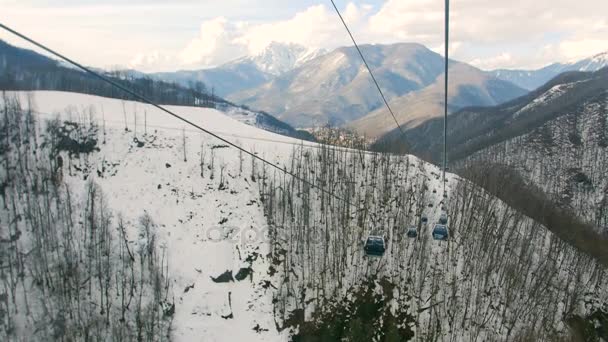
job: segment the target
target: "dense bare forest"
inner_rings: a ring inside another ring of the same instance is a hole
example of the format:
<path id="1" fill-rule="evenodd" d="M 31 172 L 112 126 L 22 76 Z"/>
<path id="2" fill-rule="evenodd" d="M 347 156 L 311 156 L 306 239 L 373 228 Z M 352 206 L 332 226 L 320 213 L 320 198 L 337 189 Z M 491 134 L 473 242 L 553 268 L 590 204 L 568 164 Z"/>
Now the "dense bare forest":
<path id="1" fill-rule="evenodd" d="M 565 110 L 562 116 L 548 122 L 528 133 L 489 147 L 472 155 L 461 163 L 464 167 L 479 164 L 501 164 L 512 168 L 518 172 L 529 182 L 548 194 L 553 201 L 590 224 L 598 231 L 608 237 L 608 182 L 606 176 L 608 165 L 608 89 L 596 96 L 585 99 L 579 106 Z"/>
<path id="2" fill-rule="evenodd" d="M 472 183 L 455 177 L 448 177 L 448 197 L 443 199 L 438 169 L 415 158 L 384 155 L 369 156 L 324 149 L 319 151 L 295 151 L 289 169 L 310 182 L 330 188 L 332 192 L 351 201 L 350 205 L 276 173 L 266 174 L 262 192 L 268 221 L 273 225 L 272 253 L 277 274 L 276 313 L 285 328 L 298 326 L 296 340 L 382 340 L 457 341 L 461 340 L 518 341 L 597 340 L 598 332 L 571 328 L 577 319 L 606 311 L 608 276 L 604 267 L 591 257 L 576 250 L 542 226 L 507 206 Z M 428 216 L 431 224 L 437 220 L 440 206 L 445 206 L 449 214 L 451 238 L 447 243 L 431 240 L 430 228 L 420 222 L 421 215 Z M 382 259 L 367 258 L 363 251 L 363 240 L 372 229 L 381 229 L 388 237 L 388 250 Z M 421 233 L 417 239 L 406 238 L 405 232 L 410 225 L 418 225 Z"/>
<path id="3" fill-rule="evenodd" d="M 0 210 L 0 336 L 2 340 L 28 340 L 35 341 L 58 340 L 67 341 L 76 340 L 151 341 L 168 340 L 174 307 L 169 296 L 170 285 L 164 252 L 158 248 L 153 217 L 143 212 L 137 226 L 139 236 L 128 236 L 126 226 L 120 213 L 109 210 L 109 199 L 94 181 L 83 181 L 80 186 L 69 186 L 63 180 L 69 171 L 87 168 L 89 155 L 98 150 L 100 129 L 89 113 L 74 113 L 71 121 L 40 121 L 33 114 L 33 98 L 28 97 L 28 103 L 23 106 L 17 98 L 3 93 L 0 109 L 2 117 L 0 124 L 0 175 L 2 202 Z"/>

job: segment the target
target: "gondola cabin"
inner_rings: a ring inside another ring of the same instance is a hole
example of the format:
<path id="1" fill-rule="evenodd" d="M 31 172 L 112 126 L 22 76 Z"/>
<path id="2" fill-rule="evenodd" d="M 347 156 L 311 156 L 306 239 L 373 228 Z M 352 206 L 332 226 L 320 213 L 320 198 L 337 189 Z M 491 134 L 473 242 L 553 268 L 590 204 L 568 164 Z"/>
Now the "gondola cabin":
<path id="1" fill-rule="evenodd" d="M 448 226 L 441 224 L 436 224 L 433 229 L 432 234 L 434 240 L 448 240 L 449 236 Z"/>
<path id="2" fill-rule="evenodd" d="M 439 223 L 443 225 L 446 225 L 448 222 L 448 216 L 446 212 L 442 212 L 439 218 Z"/>
<path id="3" fill-rule="evenodd" d="M 421 219 L 421 223 L 424 224 L 428 223 L 428 217 L 424 216 L 422 216 Z"/>
<path id="4" fill-rule="evenodd" d="M 418 235 L 417 228 L 413 226 L 409 228 L 408 227 L 407 233 L 407 237 L 410 238 L 416 238 Z"/>
<path id="5" fill-rule="evenodd" d="M 371 256 L 382 256 L 386 250 L 386 244 L 384 235 L 379 233 L 371 233 L 368 237 L 365 243 L 364 248 L 366 255 Z"/>

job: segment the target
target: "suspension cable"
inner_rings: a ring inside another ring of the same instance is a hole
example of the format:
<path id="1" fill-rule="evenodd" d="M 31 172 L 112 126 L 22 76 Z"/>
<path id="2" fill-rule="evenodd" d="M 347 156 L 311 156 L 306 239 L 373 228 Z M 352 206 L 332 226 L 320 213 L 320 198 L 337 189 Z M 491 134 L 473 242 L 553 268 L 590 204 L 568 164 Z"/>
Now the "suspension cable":
<path id="1" fill-rule="evenodd" d="M 398 121 L 385 96 L 367 61 L 364 56 L 348 26 L 342 16 L 334 1 L 335 0 L 330 0 L 336 12 L 345 28 L 361 58 L 371 77 L 376 87 L 377 88 L 384 103 L 387 108 L 400 132 L 403 137 L 405 142 L 407 141 L 405 133 L 402 128 Z"/>
<path id="2" fill-rule="evenodd" d="M 449 49 L 448 51 L 449 43 L 449 0 L 445 0 L 445 63 L 444 104 L 444 125 L 443 168 L 442 178 L 443 184 L 443 191 L 445 197 L 446 181 L 446 172 L 448 160 L 447 157 L 447 136 L 448 114 L 448 76 L 449 54 Z"/>

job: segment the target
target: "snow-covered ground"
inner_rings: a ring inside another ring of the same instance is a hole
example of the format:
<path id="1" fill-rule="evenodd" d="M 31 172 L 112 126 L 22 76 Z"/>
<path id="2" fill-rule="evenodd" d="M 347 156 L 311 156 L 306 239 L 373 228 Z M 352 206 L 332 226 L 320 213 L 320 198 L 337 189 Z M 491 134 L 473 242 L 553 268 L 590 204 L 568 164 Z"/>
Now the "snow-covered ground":
<path id="1" fill-rule="evenodd" d="M 93 96 L 61 92 L 33 91 L 36 109 L 41 118 L 48 119 L 58 116 L 63 120 L 81 121 L 91 118 L 100 126 L 101 150 L 86 162 L 92 172 L 87 177 L 82 173 L 65 174 L 64 181 L 76 189 L 84 187 L 85 179 L 92 179 L 99 184 L 108 197 L 108 202 L 114 211 L 123 215 L 130 227 L 134 227 L 140 214 L 147 211 L 160 228 L 158 233 L 168 254 L 169 275 L 172 280 L 176 306 L 173 324 L 173 336 L 179 341 L 225 341 L 230 340 L 269 341 L 286 340 L 274 326 L 272 296 L 262 285 L 264 280 L 268 279 L 267 242 L 261 238 L 249 240 L 240 236 L 240 231 L 265 228 L 265 219 L 256 183 L 251 179 L 251 157 L 247 158 L 218 140 L 196 130 L 148 105 Z M 237 143 L 247 149 L 281 164 L 300 141 L 259 129 L 236 120 L 219 111 L 211 109 L 167 106 L 172 110 L 190 120 Z M 252 260 L 253 275 L 243 280 L 216 284 L 210 277 L 217 277 L 228 270 L 236 275 L 249 256 Z M 201 150 L 205 155 L 204 177 L 201 177 Z M 184 161 L 183 140 L 184 135 L 186 140 L 186 161 Z M 213 162 L 215 167 L 213 178 L 208 167 Z M 243 170 L 239 175 L 239 161 L 242 156 Z M 139 148 L 134 139 L 145 144 Z M 105 117 L 106 135 L 102 136 Z M 130 236 L 136 236 L 137 231 L 131 231 Z"/>

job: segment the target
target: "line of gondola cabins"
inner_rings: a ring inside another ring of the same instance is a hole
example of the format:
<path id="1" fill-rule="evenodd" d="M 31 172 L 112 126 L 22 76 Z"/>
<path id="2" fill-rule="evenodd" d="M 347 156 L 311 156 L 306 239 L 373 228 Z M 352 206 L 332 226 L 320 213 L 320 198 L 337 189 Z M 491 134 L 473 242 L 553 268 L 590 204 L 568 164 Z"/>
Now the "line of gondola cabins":
<path id="1" fill-rule="evenodd" d="M 364 244 L 364 250 L 367 256 L 382 256 L 386 250 L 387 246 L 386 237 L 384 233 L 380 231 L 373 231 L 368 236 Z M 432 236 L 434 240 L 444 241 L 449 239 L 449 232 L 447 224 L 448 222 L 448 216 L 446 212 L 442 212 L 437 223 L 434 226 L 432 232 Z M 412 226 L 407 229 L 406 235 L 408 238 L 415 239 L 418 237 L 418 229 L 416 226 Z M 422 226 L 426 226 L 428 223 L 428 217 L 422 216 L 420 220 Z"/>

